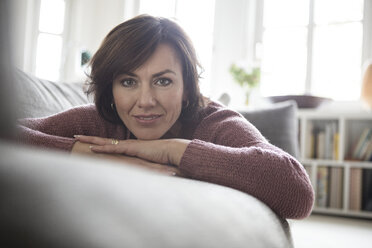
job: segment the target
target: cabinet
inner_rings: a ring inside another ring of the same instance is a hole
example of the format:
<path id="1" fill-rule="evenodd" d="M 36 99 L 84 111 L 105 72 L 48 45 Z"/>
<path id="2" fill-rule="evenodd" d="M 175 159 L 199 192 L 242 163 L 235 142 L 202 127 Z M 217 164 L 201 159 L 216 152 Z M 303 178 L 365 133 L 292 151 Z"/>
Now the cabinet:
<path id="1" fill-rule="evenodd" d="M 315 200 L 313 212 L 320 213 L 360 217 L 372 219 L 372 205 L 367 206 L 367 204 L 372 204 L 372 162 L 367 157 L 368 143 L 372 143 L 372 112 L 364 111 L 337 112 L 317 110 L 298 110 L 299 132 L 300 160 L 308 172 L 315 191 Z M 357 150 L 359 151 L 359 155 L 353 154 Z"/>

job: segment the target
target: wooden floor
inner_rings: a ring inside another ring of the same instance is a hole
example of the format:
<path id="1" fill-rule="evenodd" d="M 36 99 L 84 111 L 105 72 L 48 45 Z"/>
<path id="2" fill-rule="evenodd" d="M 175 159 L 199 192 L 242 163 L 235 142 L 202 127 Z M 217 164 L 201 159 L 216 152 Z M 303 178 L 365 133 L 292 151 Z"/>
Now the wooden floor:
<path id="1" fill-rule="evenodd" d="M 316 215 L 314 214 L 304 220 L 289 220 L 289 224 L 290 224 L 295 248 L 372 248 L 372 220 L 338 217 L 322 215 Z"/>

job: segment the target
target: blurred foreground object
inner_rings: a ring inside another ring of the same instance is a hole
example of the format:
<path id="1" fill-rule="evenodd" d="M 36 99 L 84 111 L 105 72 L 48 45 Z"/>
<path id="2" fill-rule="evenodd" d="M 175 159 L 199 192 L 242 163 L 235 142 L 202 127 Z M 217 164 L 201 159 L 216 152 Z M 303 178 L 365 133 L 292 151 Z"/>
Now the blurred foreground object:
<path id="1" fill-rule="evenodd" d="M 362 86 L 361 95 L 361 99 L 365 102 L 366 102 L 370 109 L 372 109 L 372 62 L 369 62 L 364 72 L 363 82 Z"/>
<path id="2" fill-rule="evenodd" d="M 17 110 L 14 91 L 12 81 L 13 83 L 13 74 L 12 51 L 11 43 L 12 43 L 10 28 L 11 12 L 11 1 L 7 0 L 2 0 L 0 3 L 0 33 L 1 31 L 0 40 L 0 117 L 1 115 L 0 124 L 0 139 L 10 139 L 14 138 L 15 134 L 15 126 L 17 115 L 16 109 Z"/>

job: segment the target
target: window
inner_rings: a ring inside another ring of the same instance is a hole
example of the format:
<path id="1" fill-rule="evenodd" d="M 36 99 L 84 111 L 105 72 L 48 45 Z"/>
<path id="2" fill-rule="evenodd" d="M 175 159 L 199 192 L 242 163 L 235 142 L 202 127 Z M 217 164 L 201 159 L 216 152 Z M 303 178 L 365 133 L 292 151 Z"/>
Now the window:
<path id="1" fill-rule="evenodd" d="M 263 95 L 310 94 L 328 97 L 338 100 L 354 100 L 359 99 L 361 83 L 361 73 L 363 49 L 363 25 L 367 25 L 364 13 L 372 14 L 364 11 L 364 0 L 359 0 L 265 0 L 262 9 L 262 28 L 258 27 L 261 35 L 258 40 L 261 45 L 262 54 L 260 58 L 262 67 L 261 91 Z"/>
<path id="2" fill-rule="evenodd" d="M 146 13 L 151 15 L 171 18 L 175 18 L 176 20 L 182 27 L 190 37 L 196 50 L 198 58 L 203 67 L 204 71 L 201 76 L 200 85 L 201 90 L 204 95 L 208 95 L 210 91 L 209 77 L 211 68 L 212 56 L 213 33 L 214 17 L 214 4 L 215 0 L 160 0 L 156 1 L 150 0 L 140 0 L 140 13 Z"/>
<path id="3" fill-rule="evenodd" d="M 60 71 L 62 56 L 63 39 L 65 8 L 65 0 L 40 0 L 40 10 L 38 28 L 38 32 L 36 50 L 36 56 L 35 75 L 39 77 L 54 81 L 60 80 Z"/>

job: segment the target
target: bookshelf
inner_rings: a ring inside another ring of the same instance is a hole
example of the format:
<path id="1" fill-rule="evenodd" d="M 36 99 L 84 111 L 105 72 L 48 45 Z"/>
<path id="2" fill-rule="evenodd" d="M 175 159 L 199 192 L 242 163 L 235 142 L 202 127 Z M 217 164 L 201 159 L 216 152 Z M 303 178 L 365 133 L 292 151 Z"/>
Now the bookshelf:
<path id="1" fill-rule="evenodd" d="M 340 112 L 318 109 L 313 110 L 298 110 L 299 132 L 300 160 L 308 173 L 315 191 L 315 200 L 313 212 L 334 215 L 339 215 L 372 219 L 372 162 L 368 156 L 369 143 L 372 143 L 372 112 L 363 110 L 358 111 L 344 110 Z"/>

